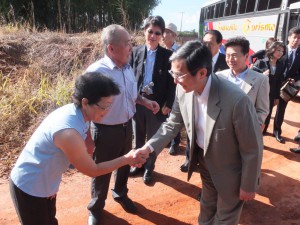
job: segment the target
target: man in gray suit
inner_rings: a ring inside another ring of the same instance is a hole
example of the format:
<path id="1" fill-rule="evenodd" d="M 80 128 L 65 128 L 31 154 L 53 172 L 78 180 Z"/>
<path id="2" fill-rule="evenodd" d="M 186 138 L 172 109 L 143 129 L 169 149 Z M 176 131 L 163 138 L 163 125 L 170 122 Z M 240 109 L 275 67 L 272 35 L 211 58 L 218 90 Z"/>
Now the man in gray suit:
<path id="1" fill-rule="evenodd" d="M 218 72 L 216 74 L 221 76 L 235 84 L 241 88 L 248 96 L 255 107 L 259 122 L 263 131 L 264 123 L 266 118 L 269 113 L 269 93 L 270 89 L 268 76 L 262 74 L 252 70 L 248 69 L 246 62 L 247 62 L 250 45 L 249 41 L 243 37 L 235 37 L 227 40 L 225 45 L 226 57 L 226 61 L 229 69 Z"/>
<path id="2" fill-rule="evenodd" d="M 140 150 L 146 153 L 154 151 L 158 154 L 173 139 L 184 125 L 190 140 L 191 159 L 188 172 L 188 181 L 198 165 L 202 181 L 201 211 L 198 220 L 199 224 L 214 224 L 233 225 L 238 224 L 244 202 L 253 199 L 259 183 L 263 144 L 262 135 L 254 107 L 248 96 L 239 88 L 226 80 L 211 73 L 212 67 L 212 56 L 210 50 L 198 41 L 189 41 L 171 56 L 172 68 L 170 72 L 177 86 L 175 99 L 170 116 L 167 121 L 163 123 L 157 132 Z"/>

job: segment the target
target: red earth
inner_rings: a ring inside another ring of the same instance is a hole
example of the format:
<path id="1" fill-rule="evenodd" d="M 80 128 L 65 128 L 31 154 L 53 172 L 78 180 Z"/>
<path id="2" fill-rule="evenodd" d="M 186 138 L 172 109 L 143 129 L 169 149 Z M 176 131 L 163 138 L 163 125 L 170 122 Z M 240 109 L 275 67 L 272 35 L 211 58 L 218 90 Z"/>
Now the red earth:
<path id="1" fill-rule="evenodd" d="M 198 224 L 197 219 L 200 209 L 199 202 L 195 199 L 201 188 L 199 173 L 194 173 L 191 180 L 187 183 L 187 174 L 180 171 L 179 167 L 184 161 L 184 143 L 179 154 L 171 157 L 166 148 L 158 157 L 155 170 L 155 183 L 150 186 L 146 186 L 140 177 L 130 178 L 128 182 L 129 196 L 138 206 L 138 215 L 127 214 L 118 203 L 114 202 L 109 191 L 101 225 L 179 225 Z M 289 102 L 283 126 L 283 136 L 286 141 L 285 145 L 278 143 L 270 134 L 263 137 L 265 144 L 263 158 L 261 186 L 254 200 L 245 204 L 241 218 L 240 224 L 247 225 L 300 225 L 300 154 L 291 153 L 288 148 L 298 146 L 293 140 L 300 127 L 300 100 Z M 78 225 L 87 224 L 88 212 L 86 208 L 89 201 L 90 183 L 90 178 L 78 173 L 64 175 L 57 199 L 57 217 L 60 225 Z M 8 181 L 3 178 L 0 182 L 0 225 L 12 225 L 19 224 L 9 193 Z M 272 119 L 269 131 L 272 131 Z"/>

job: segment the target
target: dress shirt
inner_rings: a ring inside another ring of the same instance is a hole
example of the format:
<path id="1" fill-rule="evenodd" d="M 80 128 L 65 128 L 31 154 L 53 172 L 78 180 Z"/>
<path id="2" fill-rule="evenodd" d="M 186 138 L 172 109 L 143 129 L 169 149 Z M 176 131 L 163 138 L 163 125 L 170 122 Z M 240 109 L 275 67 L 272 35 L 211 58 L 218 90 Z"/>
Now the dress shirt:
<path id="1" fill-rule="evenodd" d="M 207 108 L 208 99 L 211 86 L 211 75 L 210 75 L 203 91 L 200 95 L 195 92 L 194 91 L 195 120 L 196 142 L 200 148 L 204 149 L 204 156 L 206 152 L 205 147 L 207 146 L 204 146 L 206 124 Z M 151 144 L 146 143 L 146 145 L 150 150 L 150 152 L 153 152 L 154 150 L 153 146 L 149 145 Z"/>
<path id="2" fill-rule="evenodd" d="M 175 43 L 177 42 L 174 42 L 170 50 L 173 52 L 174 52 L 180 47 Z"/>
<path id="3" fill-rule="evenodd" d="M 295 57 L 295 53 L 297 48 L 292 49 L 289 45 L 288 47 L 288 56 L 289 58 L 290 54 L 293 54 L 293 59 L 294 61 Z M 292 60 L 292 64 L 293 62 Z"/>
<path id="4" fill-rule="evenodd" d="M 219 56 L 220 52 L 216 52 L 218 53 L 214 56 L 213 55 L 212 62 L 212 71 L 214 71 L 215 65 Z"/>
<path id="5" fill-rule="evenodd" d="M 133 70 L 129 64 L 124 65 L 123 68 L 119 68 L 109 57 L 105 55 L 102 59 L 98 60 L 87 68 L 86 72 L 99 72 L 104 75 L 112 79 L 118 86 L 120 90 L 120 94 L 114 97 L 114 100 L 111 108 L 103 118 L 100 124 L 113 125 L 125 123 L 132 118 L 136 111 L 137 87 L 137 82 L 135 78 Z M 100 122 L 98 121 L 92 121 L 95 122 Z"/>
<path id="6" fill-rule="evenodd" d="M 147 56 L 145 64 L 145 71 L 144 75 L 143 86 L 144 86 L 150 83 L 152 80 L 154 65 L 156 57 L 157 49 L 155 50 L 154 51 L 148 48 L 147 49 Z"/>
<path id="7" fill-rule="evenodd" d="M 241 88 L 242 85 L 246 76 L 248 73 L 248 66 L 244 71 L 240 73 L 235 76 L 232 72 L 231 70 L 227 78 L 229 81 L 235 84 Z"/>
<path id="8" fill-rule="evenodd" d="M 194 96 L 195 122 L 196 142 L 200 148 L 204 150 L 207 148 L 204 145 L 206 125 L 207 109 L 207 107 L 208 99 L 211 86 L 211 77 L 210 75 L 203 91 L 200 95 L 198 93 L 194 92 Z"/>

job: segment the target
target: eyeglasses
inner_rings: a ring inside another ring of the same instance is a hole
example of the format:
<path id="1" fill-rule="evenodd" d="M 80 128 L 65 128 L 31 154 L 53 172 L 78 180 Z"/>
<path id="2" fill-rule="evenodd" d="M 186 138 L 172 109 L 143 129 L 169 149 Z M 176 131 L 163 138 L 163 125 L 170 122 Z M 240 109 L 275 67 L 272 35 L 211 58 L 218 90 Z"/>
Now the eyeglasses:
<path id="1" fill-rule="evenodd" d="M 191 72 L 185 73 L 187 74 L 180 75 L 175 73 L 171 70 L 168 70 L 169 73 L 173 78 L 179 80 L 177 81 L 182 81 L 184 78 L 185 77 Z"/>
<path id="2" fill-rule="evenodd" d="M 168 70 L 169 74 L 175 79 L 176 79 L 181 82 L 188 74 L 193 74 L 199 70 L 200 69 L 202 68 L 196 68 L 196 69 L 192 71 L 185 74 L 181 75 L 175 73 L 171 70 Z"/>
<path id="3" fill-rule="evenodd" d="M 158 31 L 155 32 L 151 30 L 147 30 L 148 34 L 152 34 L 150 35 L 155 34 L 157 36 L 163 35 L 162 34 L 162 33 Z"/>
<path id="4" fill-rule="evenodd" d="M 112 106 L 112 104 L 108 105 L 109 106 L 104 107 L 96 103 L 93 105 L 96 105 L 100 110 L 105 111 L 111 108 Z"/>

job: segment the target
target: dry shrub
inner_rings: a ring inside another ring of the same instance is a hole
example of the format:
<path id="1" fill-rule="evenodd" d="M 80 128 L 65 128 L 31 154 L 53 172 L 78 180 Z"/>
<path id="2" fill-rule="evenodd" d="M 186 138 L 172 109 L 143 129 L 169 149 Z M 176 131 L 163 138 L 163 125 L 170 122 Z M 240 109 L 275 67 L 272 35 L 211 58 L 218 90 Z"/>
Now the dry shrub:
<path id="1" fill-rule="evenodd" d="M 48 113 L 58 107 L 71 102 L 71 95 L 75 77 L 83 72 L 87 66 L 101 57 L 100 33 L 92 34 L 85 33 L 75 34 L 69 34 L 49 32 L 45 32 L 39 33 L 30 31 L 26 28 L 20 29 L 16 29 L 16 27 L 0 27 L 0 137 L 0 177 L 7 176 L 12 166 L 15 162 L 20 152 L 35 129 Z M 133 43 L 136 45 L 144 43 L 144 39 L 143 35 L 133 34 Z"/>

